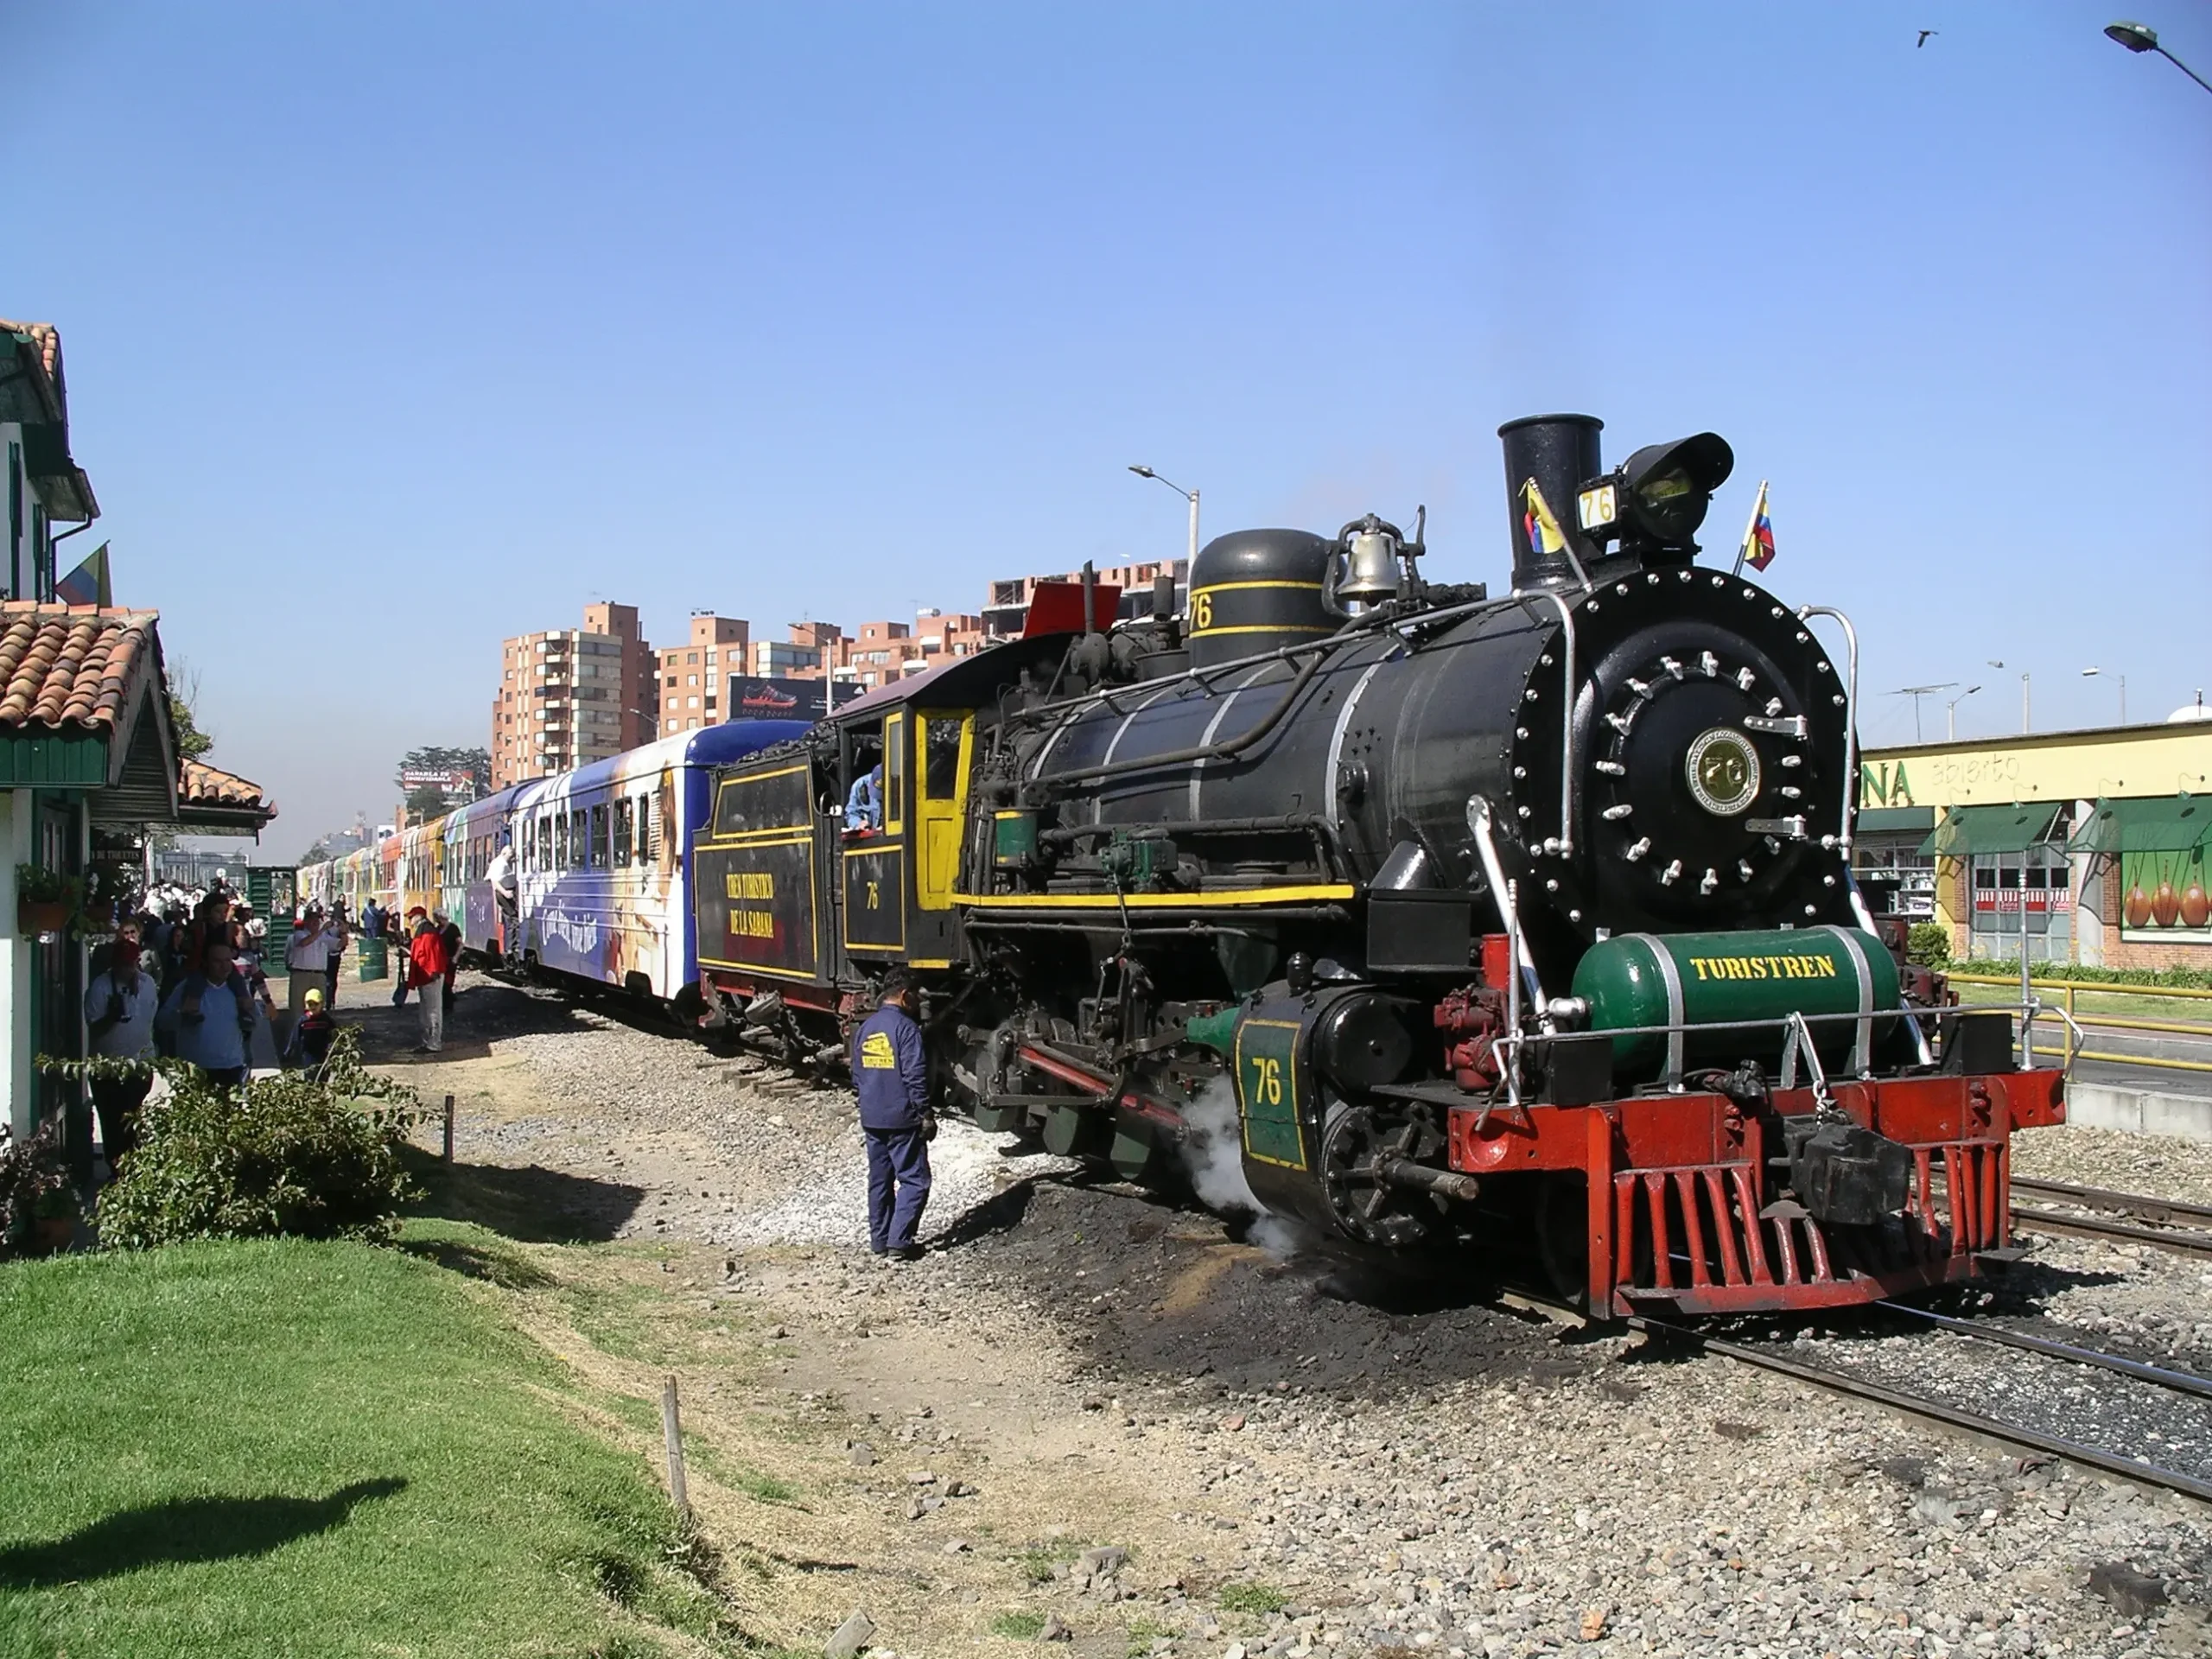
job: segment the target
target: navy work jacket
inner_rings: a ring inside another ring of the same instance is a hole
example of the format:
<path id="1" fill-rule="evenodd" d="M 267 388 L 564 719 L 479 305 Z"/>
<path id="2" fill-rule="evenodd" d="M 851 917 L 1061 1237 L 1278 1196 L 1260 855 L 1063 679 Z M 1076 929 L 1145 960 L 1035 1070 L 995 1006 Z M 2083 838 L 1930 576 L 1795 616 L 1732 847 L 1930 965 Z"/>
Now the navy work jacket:
<path id="1" fill-rule="evenodd" d="M 855 1033 L 852 1059 L 862 1127 L 871 1129 L 907 1129 L 918 1127 L 927 1107 L 927 1073 L 921 1033 L 916 1022 L 896 1005 L 887 1005 L 870 1016 Z"/>

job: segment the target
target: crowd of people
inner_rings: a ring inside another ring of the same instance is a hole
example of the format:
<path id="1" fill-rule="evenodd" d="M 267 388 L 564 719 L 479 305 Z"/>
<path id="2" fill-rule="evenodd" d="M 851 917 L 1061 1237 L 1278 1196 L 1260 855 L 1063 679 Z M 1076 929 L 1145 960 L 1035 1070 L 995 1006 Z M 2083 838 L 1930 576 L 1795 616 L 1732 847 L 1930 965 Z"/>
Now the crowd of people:
<path id="1" fill-rule="evenodd" d="M 334 1014 L 341 961 L 360 939 L 380 939 L 397 962 L 395 1007 L 414 994 L 422 1020 L 418 1053 L 442 1051 L 444 1013 L 454 995 L 461 931 L 445 914 L 415 906 L 403 915 L 372 899 L 355 918 L 342 896 L 328 906 L 311 898 L 276 931 L 243 895 L 219 884 L 205 890 L 157 889 L 148 904 L 93 950 L 84 1007 L 92 1056 L 114 1060 L 179 1058 L 226 1087 L 243 1084 L 256 1065 L 316 1068 L 327 1058 L 338 1028 Z M 111 1167 L 136 1141 L 136 1117 L 152 1084 L 150 1071 L 117 1068 L 92 1076 L 91 1090 Z M 283 1006 L 280 1013 L 271 987 L 271 974 L 283 975 Z"/>

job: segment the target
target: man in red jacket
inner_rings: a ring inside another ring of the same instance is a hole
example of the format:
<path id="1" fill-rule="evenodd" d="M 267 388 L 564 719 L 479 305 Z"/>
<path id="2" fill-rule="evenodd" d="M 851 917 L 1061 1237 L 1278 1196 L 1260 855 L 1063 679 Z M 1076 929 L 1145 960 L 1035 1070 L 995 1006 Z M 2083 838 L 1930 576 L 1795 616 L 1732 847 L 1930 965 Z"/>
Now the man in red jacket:
<path id="1" fill-rule="evenodd" d="M 450 957 L 442 934 L 433 925 L 423 906 L 413 907 L 406 913 L 411 937 L 409 942 L 406 983 L 416 991 L 423 1039 L 414 1052 L 434 1053 L 442 1052 L 444 1006 L 444 982 Z"/>

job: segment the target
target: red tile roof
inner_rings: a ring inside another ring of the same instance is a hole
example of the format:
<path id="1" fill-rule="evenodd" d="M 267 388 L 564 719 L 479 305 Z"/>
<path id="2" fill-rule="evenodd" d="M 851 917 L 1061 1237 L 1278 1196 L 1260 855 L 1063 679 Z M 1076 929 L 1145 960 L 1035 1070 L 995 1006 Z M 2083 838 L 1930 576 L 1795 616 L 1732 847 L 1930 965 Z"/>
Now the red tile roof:
<path id="1" fill-rule="evenodd" d="M 155 613 L 11 601 L 0 603 L 0 729 L 31 727 L 112 732 L 127 712 L 126 701 L 135 674 L 159 671 Z"/>
<path id="2" fill-rule="evenodd" d="M 58 378 L 60 350 L 57 328 L 50 323 L 16 322 L 0 320 L 0 332 L 22 334 L 29 337 L 38 352 L 43 369 L 50 380 Z"/>
<path id="3" fill-rule="evenodd" d="M 189 758 L 181 764 L 180 804 L 211 804 L 243 807 L 262 807 L 265 802 L 259 785 Z"/>

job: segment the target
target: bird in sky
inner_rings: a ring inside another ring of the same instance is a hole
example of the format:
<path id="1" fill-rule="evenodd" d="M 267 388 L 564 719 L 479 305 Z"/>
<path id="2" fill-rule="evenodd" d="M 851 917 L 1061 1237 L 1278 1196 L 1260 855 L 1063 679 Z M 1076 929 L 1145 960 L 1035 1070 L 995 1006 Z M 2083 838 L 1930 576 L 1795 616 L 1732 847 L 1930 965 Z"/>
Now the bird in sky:
<path id="1" fill-rule="evenodd" d="M 1926 40 L 1940 31 L 1934 29 L 1920 29 L 1918 33 L 1918 38 L 1916 43 L 1916 50 L 1924 47 Z"/>

